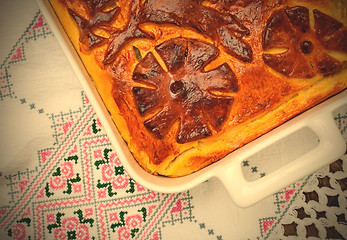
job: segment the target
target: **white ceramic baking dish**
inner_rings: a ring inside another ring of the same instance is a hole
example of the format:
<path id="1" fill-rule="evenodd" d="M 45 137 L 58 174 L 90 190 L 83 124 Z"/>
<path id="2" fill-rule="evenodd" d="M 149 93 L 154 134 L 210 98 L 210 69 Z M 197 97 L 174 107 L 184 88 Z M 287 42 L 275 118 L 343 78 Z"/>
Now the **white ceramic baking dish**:
<path id="1" fill-rule="evenodd" d="M 45 18 L 57 39 L 88 97 L 122 163 L 129 174 L 140 184 L 149 189 L 160 192 L 167 193 L 179 192 L 190 189 L 211 178 L 216 177 L 223 183 L 235 204 L 241 207 L 247 207 L 300 179 L 312 173 L 322 167 L 336 160 L 345 153 L 346 144 L 336 125 L 332 115 L 333 111 L 347 103 L 347 90 L 329 99 L 317 106 L 301 114 L 277 128 L 228 155 L 223 159 L 199 171 L 187 176 L 176 178 L 172 178 L 150 175 L 141 168 L 133 157 L 119 133 L 82 63 L 55 14 L 48 0 L 36 0 Z M 306 127 L 312 130 L 319 139 L 319 144 L 312 150 L 262 178 L 254 181 L 246 181 L 241 168 L 242 161 L 295 132 Z"/>

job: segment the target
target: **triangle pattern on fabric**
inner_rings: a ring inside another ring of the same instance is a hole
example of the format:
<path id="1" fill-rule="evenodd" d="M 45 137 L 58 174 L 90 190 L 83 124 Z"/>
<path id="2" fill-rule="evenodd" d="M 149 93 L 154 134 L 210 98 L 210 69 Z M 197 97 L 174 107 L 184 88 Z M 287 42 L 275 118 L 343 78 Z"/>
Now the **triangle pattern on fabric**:
<path id="1" fill-rule="evenodd" d="M 44 163 L 47 159 L 52 153 L 52 150 L 48 150 L 40 152 L 40 157 L 41 161 L 39 162 Z"/>
<path id="2" fill-rule="evenodd" d="M 267 218 L 259 219 L 260 225 L 262 236 L 267 233 L 267 232 L 271 227 L 275 221 L 276 219 L 276 217 L 269 217 Z"/>
<path id="3" fill-rule="evenodd" d="M 9 64 L 12 64 L 24 61 L 26 60 L 24 52 L 24 47 L 22 43 L 21 45 L 17 46 L 13 49 L 13 51 L 10 56 L 11 56 L 10 59 Z"/>
<path id="4" fill-rule="evenodd" d="M 182 200 L 180 199 L 178 199 L 174 207 L 173 206 L 170 212 L 171 213 L 181 212 L 182 210 Z"/>
<path id="5" fill-rule="evenodd" d="M 287 203 L 293 195 L 296 190 L 297 189 L 288 189 L 290 190 L 286 190 L 284 191 L 285 195 L 285 199 Z"/>

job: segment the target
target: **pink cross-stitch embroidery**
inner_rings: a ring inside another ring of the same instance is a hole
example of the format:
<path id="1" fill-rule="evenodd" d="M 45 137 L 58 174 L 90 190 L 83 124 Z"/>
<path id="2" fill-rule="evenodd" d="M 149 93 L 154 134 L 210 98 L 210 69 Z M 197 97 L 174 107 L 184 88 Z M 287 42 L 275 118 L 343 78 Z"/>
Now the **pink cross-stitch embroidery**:
<path id="1" fill-rule="evenodd" d="M 34 24 L 33 29 L 34 29 L 38 28 L 43 27 L 44 23 L 43 25 L 43 16 L 41 15 L 40 14 L 39 18 L 38 18 L 36 23 Z"/>
<path id="2" fill-rule="evenodd" d="M 22 57 L 22 47 L 18 47 L 16 50 L 14 55 L 12 55 L 11 60 L 12 61 L 14 61 L 22 59 L 23 55 Z"/>

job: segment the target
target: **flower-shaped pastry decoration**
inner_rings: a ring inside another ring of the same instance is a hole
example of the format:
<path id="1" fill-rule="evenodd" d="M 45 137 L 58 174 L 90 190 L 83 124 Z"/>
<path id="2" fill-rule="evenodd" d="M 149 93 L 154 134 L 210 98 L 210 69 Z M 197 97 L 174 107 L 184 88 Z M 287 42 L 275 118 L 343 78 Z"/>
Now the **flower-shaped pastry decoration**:
<path id="1" fill-rule="evenodd" d="M 83 47 L 87 50 L 89 50 L 102 45 L 108 41 L 109 36 L 114 30 L 109 26 L 116 19 L 120 12 L 120 8 L 114 4 L 113 0 L 90 0 L 84 1 L 66 0 L 69 7 L 68 11 L 74 19 L 79 27 L 80 31 L 80 35 L 79 40 L 82 44 Z"/>
<path id="2" fill-rule="evenodd" d="M 263 43 L 263 48 L 267 53 L 263 53 L 263 60 L 267 65 L 276 71 L 288 77 L 299 78 L 309 78 L 313 77 L 317 74 L 332 74 L 340 71 L 343 67 L 343 63 L 330 55 L 327 51 L 347 52 L 347 30 L 342 23 L 331 17 L 317 10 L 313 10 L 314 22 L 314 28 L 310 27 L 310 18 L 309 9 L 301 6 L 297 6 L 279 10 L 272 14 L 268 21 L 264 32 Z M 275 53 L 269 51 L 275 49 L 285 49 L 285 52 Z"/>
<path id="3" fill-rule="evenodd" d="M 142 85 L 133 87 L 134 98 L 138 108 L 140 115 L 144 116 L 144 126 L 153 134 L 158 138 L 161 139 L 168 133 L 175 122 L 178 121 L 179 125 L 177 136 L 177 143 L 184 143 L 204 138 L 212 135 L 214 131 L 220 131 L 227 118 L 230 111 L 233 100 L 232 93 L 237 91 L 237 80 L 229 65 L 225 63 L 214 69 L 207 71 L 204 70 L 206 65 L 218 57 L 219 50 L 210 44 L 198 40 L 183 38 L 180 37 L 166 41 L 155 48 L 157 52 L 165 64 L 167 71 L 162 67 L 152 52 L 149 52 L 138 64 L 135 68 L 133 74 L 133 80 Z"/>

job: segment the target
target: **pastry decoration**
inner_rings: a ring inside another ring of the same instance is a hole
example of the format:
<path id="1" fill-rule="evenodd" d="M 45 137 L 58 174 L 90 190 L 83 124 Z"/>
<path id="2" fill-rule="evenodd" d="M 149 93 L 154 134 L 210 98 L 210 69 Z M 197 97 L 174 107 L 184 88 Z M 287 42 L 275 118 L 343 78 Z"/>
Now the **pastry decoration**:
<path id="1" fill-rule="evenodd" d="M 68 1 L 69 8 L 69 12 L 74 19 L 78 25 L 80 30 L 80 35 L 79 39 L 84 49 L 89 50 L 96 47 L 100 46 L 106 43 L 110 35 L 113 30 L 110 26 L 111 23 L 114 22 L 118 15 L 119 15 L 120 9 L 118 6 L 114 5 L 112 0 L 88 0 L 80 2 L 74 1 Z"/>
<path id="2" fill-rule="evenodd" d="M 299 78 L 309 78 L 314 77 L 317 73 L 322 74 L 332 74 L 341 70 L 343 66 L 342 62 L 329 55 L 328 50 L 347 52 L 347 30 L 342 23 L 323 13 L 317 10 L 313 10 L 314 20 L 314 28 L 311 29 L 309 16 L 309 9 L 301 6 L 296 6 L 279 10 L 272 15 L 268 21 L 264 32 L 263 45 L 263 49 L 266 51 L 273 49 L 285 49 L 285 51 L 280 53 L 263 53 L 264 62 L 274 70 L 288 77 Z"/>
<path id="3" fill-rule="evenodd" d="M 208 71 L 204 71 L 204 67 L 217 57 L 219 53 L 218 49 L 210 44 L 196 40 L 184 38 L 176 38 L 163 43 L 159 45 L 155 48 L 167 67 L 167 72 L 161 67 L 157 60 L 150 51 L 135 68 L 133 75 L 134 81 L 146 84 L 149 88 L 141 87 L 134 87 L 133 92 L 140 114 L 143 115 L 157 111 L 153 116 L 144 122 L 145 127 L 158 138 L 163 138 L 175 121 L 179 120 L 179 129 L 177 135 L 177 143 L 183 143 L 200 139 L 211 135 L 213 130 L 217 131 L 221 130 L 223 124 L 228 117 L 233 98 L 222 94 L 216 95 L 210 91 L 217 91 L 223 93 L 228 93 L 237 91 L 237 80 L 229 65 L 225 63 L 214 69 Z"/>
<path id="4" fill-rule="evenodd" d="M 147 0 L 143 3 L 134 0 L 131 12 L 131 18 L 128 25 L 122 30 L 117 30 L 113 33 L 107 50 L 105 55 L 104 64 L 109 64 L 113 62 L 120 50 L 133 39 L 141 37 L 150 38 L 150 34 L 143 31 L 140 27 L 141 23 L 173 24 L 178 26 L 191 28 L 210 38 L 219 45 L 222 45 L 229 54 L 242 61 L 247 62 L 252 62 L 252 50 L 249 44 L 244 41 L 243 37 L 249 35 L 249 30 L 240 23 L 236 17 L 230 14 L 219 12 L 202 4 L 203 0 Z"/>

